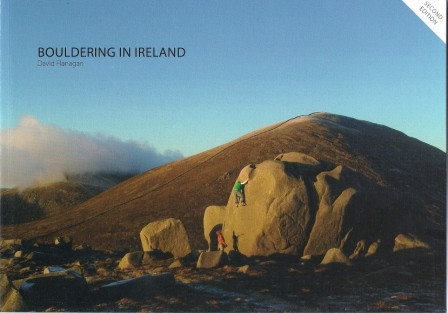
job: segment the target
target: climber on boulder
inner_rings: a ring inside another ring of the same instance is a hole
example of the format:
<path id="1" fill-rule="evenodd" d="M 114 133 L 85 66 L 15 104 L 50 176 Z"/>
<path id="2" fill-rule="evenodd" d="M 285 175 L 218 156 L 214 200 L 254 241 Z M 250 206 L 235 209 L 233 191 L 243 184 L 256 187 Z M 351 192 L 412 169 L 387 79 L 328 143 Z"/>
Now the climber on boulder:
<path id="1" fill-rule="evenodd" d="M 250 180 L 248 179 L 243 182 L 237 181 L 237 182 L 234 187 L 235 201 L 236 206 L 238 207 L 240 202 L 244 207 L 246 205 L 245 198 L 244 187 L 246 183 Z"/>

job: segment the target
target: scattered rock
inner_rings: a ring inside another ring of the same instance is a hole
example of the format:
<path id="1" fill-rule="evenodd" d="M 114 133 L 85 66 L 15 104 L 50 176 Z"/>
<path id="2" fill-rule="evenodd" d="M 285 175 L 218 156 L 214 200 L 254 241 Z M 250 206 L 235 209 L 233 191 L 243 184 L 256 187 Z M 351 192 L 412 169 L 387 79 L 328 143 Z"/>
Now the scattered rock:
<path id="1" fill-rule="evenodd" d="M 413 234 L 407 233 L 409 234 L 399 234 L 395 239 L 395 244 L 393 250 L 395 252 L 401 250 L 407 249 L 418 248 L 430 249 L 430 246 L 415 235 Z"/>
<path id="2" fill-rule="evenodd" d="M 238 267 L 238 272 L 240 273 L 247 274 L 249 272 L 250 268 L 250 266 L 248 265 L 243 265 L 245 266 Z"/>
<path id="3" fill-rule="evenodd" d="M 2 269 L 6 268 L 12 264 L 14 260 L 10 258 L 0 258 L 0 269 Z"/>
<path id="4" fill-rule="evenodd" d="M 369 246 L 365 255 L 367 257 L 369 257 L 377 254 L 380 249 L 381 245 L 381 240 L 379 239 L 376 241 L 372 242 Z"/>
<path id="5" fill-rule="evenodd" d="M 340 249 L 336 248 L 333 248 L 328 250 L 320 264 L 323 265 L 334 263 L 338 263 L 347 265 L 351 265 L 352 264 L 350 260 Z"/>
<path id="6" fill-rule="evenodd" d="M 135 268 L 141 265 L 142 265 L 143 255 L 144 257 L 144 252 L 140 251 L 135 252 L 127 253 L 121 260 L 118 266 L 119 269 L 124 269 Z"/>
<path id="7" fill-rule="evenodd" d="M 215 268 L 223 265 L 223 264 L 225 260 L 225 254 L 223 251 L 219 250 L 220 251 L 206 251 L 201 253 L 197 262 L 197 268 Z"/>
<path id="8" fill-rule="evenodd" d="M 183 265 L 180 260 L 176 260 L 172 263 L 171 263 L 169 267 L 170 269 L 179 268 L 183 267 Z"/>
<path id="9" fill-rule="evenodd" d="M 22 296 L 15 286 L 10 282 L 5 274 L 0 274 L 0 279 L 1 307 L 1 311 L 6 312 L 10 312 L 25 311 L 27 307 L 25 302 Z"/>
<path id="10" fill-rule="evenodd" d="M 357 244 L 355 249 L 352 255 L 350 255 L 349 259 L 356 259 L 365 256 L 367 249 L 365 240 L 359 240 Z"/>
<path id="11" fill-rule="evenodd" d="M 323 259 L 324 255 L 305 255 L 300 258 L 301 265 L 313 265 L 320 264 L 320 263 Z"/>
<path id="12" fill-rule="evenodd" d="M 92 250 L 91 246 L 83 244 L 79 245 L 73 248 L 73 251 L 76 251 L 82 253 L 90 253 Z"/>
<path id="13" fill-rule="evenodd" d="M 136 298 L 145 297 L 149 294 L 153 294 L 175 285 L 174 273 L 161 273 L 159 274 L 148 274 L 140 277 L 119 281 L 101 286 L 99 292 L 101 298 L 116 299 L 126 297 L 131 297 Z"/>
<path id="14" fill-rule="evenodd" d="M 13 246 L 22 246 L 22 239 L 6 239 L 0 238 L 0 247 L 1 249 L 6 248 Z"/>
<path id="15" fill-rule="evenodd" d="M 67 270 L 75 272 L 81 275 L 84 275 L 85 271 L 86 272 L 82 266 L 78 264 L 75 264 L 72 266 Z"/>
<path id="16" fill-rule="evenodd" d="M 191 252 L 188 236 L 182 223 L 179 219 L 171 218 L 150 223 L 141 230 L 140 235 L 143 251 L 159 250 L 165 253 L 169 252 L 175 257 L 183 257 Z"/>
<path id="17" fill-rule="evenodd" d="M 19 290 L 25 301 L 28 304 L 39 306 L 44 306 L 58 304 L 75 303 L 81 299 L 87 292 L 87 283 L 84 277 L 73 271 L 63 270 L 64 271 L 52 272 L 45 274 L 39 275 L 25 279 L 22 283 Z"/>
<path id="18" fill-rule="evenodd" d="M 1 303 L 4 303 L 4 300 L 8 293 L 11 287 L 11 285 L 8 278 L 6 274 L 0 273 L 0 299 Z"/>
<path id="19" fill-rule="evenodd" d="M 14 255 L 15 258 L 20 258 L 24 257 L 24 254 L 22 250 L 18 250 L 20 251 L 16 251 Z"/>
<path id="20" fill-rule="evenodd" d="M 69 236 L 60 236 L 55 239 L 55 245 L 56 247 L 64 250 L 68 250 L 68 251 L 72 250 L 72 246 L 73 242 L 72 238 Z"/>

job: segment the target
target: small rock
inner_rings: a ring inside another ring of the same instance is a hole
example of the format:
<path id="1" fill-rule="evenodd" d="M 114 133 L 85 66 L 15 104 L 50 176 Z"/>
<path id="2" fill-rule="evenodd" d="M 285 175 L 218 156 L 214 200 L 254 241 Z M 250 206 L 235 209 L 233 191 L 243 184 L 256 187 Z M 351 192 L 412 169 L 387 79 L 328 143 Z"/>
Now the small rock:
<path id="1" fill-rule="evenodd" d="M 245 265 L 238 268 L 238 270 L 239 273 L 247 274 L 249 272 L 250 268 L 250 266 L 249 265 Z"/>
<path id="2" fill-rule="evenodd" d="M 430 249 L 430 246 L 415 235 L 413 234 L 407 233 L 409 234 L 399 234 L 395 239 L 395 243 L 393 251 L 395 252 L 401 250 L 407 249 L 418 248 Z"/>
<path id="3" fill-rule="evenodd" d="M 183 266 L 180 260 L 175 260 L 174 262 L 170 264 L 169 268 L 171 269 L 175 268 L 179 268 L 183 267 Z"/>
<path id="4" fill-rule="evenodd" d="M 55 239 L 55 246 L 61 249 L 66 250 L 71 250 L 73 241 L 71 237 L 69 236 L 60 236 Z"/>
<path id="5" fill-rule="evenodd" d="M 16 251 L 14 255 L 15 258 L 20 258 L 24 257 L 24 254 L 22 250 L 18 250 L 20 251 Z"/>
<path id="6" fill-rule="evenodd" d="M 375 255 L 379 251 L 381 243 L 381 241 L 379 238 L 378 240 L 370 244 L 365 255 L 367 257 Z"/>
<path id="7" fill-rule="evenodd" d="M 224 262 L 224 258 L 225 254 L 221 250 L 219 251 L 210 251 L 202 252 L 199 257 L 196 267 L 199 268 L 215 268 L 221 266 Z"/>
<path id="8" fill-rule="evenodd" d="M 81 244 L 83 245 L 79 245 L 73 248 L 73 250 L 79 252 L 84 253 L 91 252 L 92 250 L 92 249 L 89 245 Z"/>
<path id="9" fill-rule="evenodd" d="M 12 264 L 13 263 L 13 259 L 5 258 L 0 258 L 0 269 L 2 269 L 6 268 Z"/>
<path id="10" fill-rule="evenodd" d="M 119 264 L 118 267 L 120 269 L 125 269 L 134 268 L 139 266 L 142 265 L 142 262 L 144 254 L 143 251 L 137 251 L 135 252 L 127 253 L 122 259 Z"/>
<path id="11" fill-rule="evenodd" d="M 338 263 L 347 265 L 351 265 L 352 264 L 350 260 L 340 249 L 336 248 L 332 248 L 327 251 L 327 252 L 324 257 L 324 258 L 321 263 L 323 265 L 334 263 Z"/>
<path id="12" fill-rule="evenodd" d="M 31 272 L 32 272 L 32 271 L 31 267 L 27 266 L 28 267 L 24 267 L 19 270 L 19 274 L 23 275 L 28 273 Z"/>
<path id="13" fill-rule="evenodd" d="M 81 275 L 84 275 L 84 270 L 82 266 L 76 264 L 72 266 L 67 270 L 75 272 Z"/>

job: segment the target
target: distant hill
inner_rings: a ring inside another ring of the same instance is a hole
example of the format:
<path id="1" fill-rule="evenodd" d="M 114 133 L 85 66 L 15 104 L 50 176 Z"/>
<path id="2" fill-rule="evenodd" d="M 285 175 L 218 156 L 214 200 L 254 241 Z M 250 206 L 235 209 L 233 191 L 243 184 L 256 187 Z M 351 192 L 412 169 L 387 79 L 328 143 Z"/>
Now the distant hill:
<path id="1" fill-rule="evenodd" d="M 298 117 L 260 129 L 228 143 L 190 157 L 161 166 L 131 178 L 72 208 L 69 214 L 55 214 L 48 218 L 17 225 L 9 225 L 2 228 L 2 235 L 6 238 L 38 238 L 42 240 L 53 240 L 56 235 L 71 235 L 75 242 L 89 244 L 96 248 L 107 249 L 126 247 L 133 249 L 141 249 L 139 232 L 148 223 L 162 218 L 175 217 L 183 220 L 193 248 L 207 248 L 203 234 L 203 214 L 208 205 L 226 205 L 234 183 L 241 169 L 248 164 L 256 164 L 268 159 L 274 159 L 278 154 L 295 151 L 304 153 L 317 159 L 345 166 L 388 189 L 410 194 L 422 204 L 421 209 L 428 225 L 427 233 L 445 239 L 446 201 L 446 154 L 438 149 L 393 129 L 380 125 L 347 117 L 324 113 L 315 113 L 310 115 Z"/>
<path id="2" fill-rule="evenodd" d="M 46 184 L 27 188 L 23 190 L 19 190 L 18 188 L 2 189 L 0 194 L 1 204 L 1 217 L 0 221 L 2 225 L 18 224 L 37 220 L 59 214 L 67 213 L 69 209 L 87 200 L 122 181 L 132 176 L 132 175 L 113 173 L 87 173 L 85 174 L 78 174 L 66 175 L 66 181 Z"/>

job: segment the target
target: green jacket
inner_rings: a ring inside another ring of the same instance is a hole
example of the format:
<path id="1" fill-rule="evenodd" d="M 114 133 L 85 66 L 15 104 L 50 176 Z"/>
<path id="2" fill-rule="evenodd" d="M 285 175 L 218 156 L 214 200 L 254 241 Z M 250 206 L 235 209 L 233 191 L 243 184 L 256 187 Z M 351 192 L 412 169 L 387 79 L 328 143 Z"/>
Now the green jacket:
<path id="1" fill-rule="evenodd" d="M 243 185 L 242 186 L 241 182 L 237 182 L 234 188 L 234 190 L 238 191 L 242 189 Z"/>
<path id="2" fill-rule="evenodd" d="M 244 185 L 249 181 L 247 180 L 243 182 L 242 183 L 238 181 L 235 186 L 234 189 L 234 190 L 238 191 L 242 189 L 243 189 L 243 185 Z"/>

